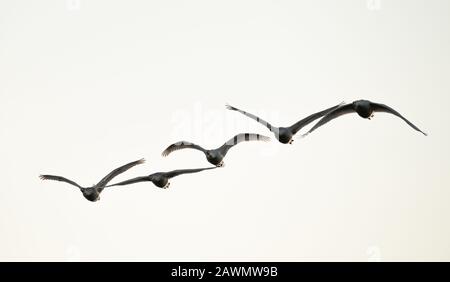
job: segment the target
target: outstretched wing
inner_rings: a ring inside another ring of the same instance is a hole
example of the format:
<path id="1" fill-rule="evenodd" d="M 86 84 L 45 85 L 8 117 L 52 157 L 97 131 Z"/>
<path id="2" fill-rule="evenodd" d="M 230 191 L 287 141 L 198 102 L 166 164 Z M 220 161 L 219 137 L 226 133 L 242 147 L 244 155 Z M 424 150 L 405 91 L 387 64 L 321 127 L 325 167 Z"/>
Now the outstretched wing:
<path id="1" fill-rule="evenodd" d="M 228 151 L 230 149 L 234 146 L 242 142 L 253 141 L 261 141 L 266 142 L 270 141 L 270 138 L 266 136 L 258 134 L 248 133 L 243 133 L 235 136 L 229 140 L 223 145 L 219 148 L 219 149 L 224 156 Z"/>
<path id="2" fill-rule="evenodd" d="M 303 135 L 305 136 L 309 134 L 330 121 L 345 114 L 354 113 L 355 111 L 352 103 L 340 106 L 327 114 L 320 120 L 305 134 Z"/>
<path id="3" fill-rule="evenodd" d="M 208 167 L 208 168 L 190 169 L 179 170 L 175 170 L 170 172 L 167 172 L 163 173 L 166 177 L 171 178 L 184 174 L 188 174 L 200 172 L 206 170 L 216 169 L 216 167 Z"/>
<path id="4" fill-rule="evenodd" d="M 151 181 L 151 177 L 149 176 L 145 176 L 141 177 L 137 177 L 132 179 L 127 180 L 114 184 L 106 186 L 106 187 L 121 186 L 133 184 L 141 182 L 144 182 Z"/>
<path id="5" fill-rule="evenodd" d="M 84 189 L 80 185 L 73 181 L 66 178 L 60 176 L 48 175 L 41 175 L 38 177 L 42 180 L 49 180 L 65 182 L 75 186 L 81 189 Z"/>
<path id="6" fill-rule="evenodd" d="M 420 132 L 426 136 L 427 136 L 427 133 L 426 133 L 421 130 L 408 120 L 399 113 L 390 107 L 386 105 L 382 104 L 375 103 L 371 103 L 372 105 L 373 110 L 376 112 L 383 112 L 392 114 L 402 119 L 415 130 Z"/>
<path id="7" fill-rule="evenodd" d="M 289 128 L 294 135 L 304 127 L 306 126 L 317 119 L 322 117 L 341 106 L 345 105 L 344 104 L 344 102 L 340 103 L 340 104 L 327 109 L 313 114 L 301 120 L 293 125 Z"/>
<path id="8" fill-rule="evenodd" d="M 252 114 L 239 109 L 234 107 L 230 105 L 226 105 L 226 108 L 229 110 L 236 111 L 262 124 L 268 128 L 271 132 L 277 132 L 278 128 L 273 126 L 266 121 Z"/>
<path id="9" fill-rule="evenodd" d="M 145 159 L 140 159 L 140 160 L 129 163 L 114 170 L 102 179 L 97 185 L 101 190 L 114 178 L 120 174 L 125 172 L 131 168 L 137 165 L 142 164 L 145 162 Z"/>
<path id="10" fill-rule="evenodd" d="M 180 141 L 182 142 L 178 142 L 171 145 L 163 151 L 162 156 L 166 157 L 167 156 L 171 153 L 175 151 L 188 148 L 191 149 L 195 149 L 203 152 L 204 154 L 206 151 L 206 150 L 200 146 L 186 141 Z"/>

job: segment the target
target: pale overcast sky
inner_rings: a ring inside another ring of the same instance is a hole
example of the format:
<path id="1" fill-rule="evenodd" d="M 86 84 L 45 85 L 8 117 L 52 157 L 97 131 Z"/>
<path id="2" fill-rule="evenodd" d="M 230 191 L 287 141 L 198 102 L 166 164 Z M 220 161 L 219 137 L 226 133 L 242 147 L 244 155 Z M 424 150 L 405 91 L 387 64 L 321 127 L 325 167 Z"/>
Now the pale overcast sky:
<path id="1" fill-rule="evenodd" d="M 2 0 L 0 6 L 0 166 L 2 174 L 0 189 L 0 260 L 170 260 L 290 260 L 295 261 L 450 260 L 449 104 L 450 100 L 450 2 L 446 0 L 251 1 L 138 1 L 84 0 L 24 1 Z M 275 142 L 242 144 L 232 149 L 225 160 L 226 168 L 175 178 L 169 190 L 162 190 L 149 183 L 107 189 L 97 203 L 87 202 L 78 190 L 68 184 L 38 180 L 41 173 L 62 175 L 87 186 L 97 182 L 111 170 L 125 163 L 144 157 L 148 162 L 116 178 L 122 180 L 159 171 L 210 166 L 199 151 L 184 150 L 162 159 L 161 153 L 170 143 L 183 140 L 195 142 L 208 148 L 217 148 L 236 133 L 249 132 L 271 135 L 264 127 L 239 114 L 225 109 L 226 102 L 256 114 L 279 126 L 287 126 L 312 113 L 343 101 L 349 102 L 363 98 L 390 105 L 430 135 L 425 137 L 394 116 L 378 113 L 371 122 L 350 114 L 335 120 L 305 138 L 298 138 L 292 146 Z"/>

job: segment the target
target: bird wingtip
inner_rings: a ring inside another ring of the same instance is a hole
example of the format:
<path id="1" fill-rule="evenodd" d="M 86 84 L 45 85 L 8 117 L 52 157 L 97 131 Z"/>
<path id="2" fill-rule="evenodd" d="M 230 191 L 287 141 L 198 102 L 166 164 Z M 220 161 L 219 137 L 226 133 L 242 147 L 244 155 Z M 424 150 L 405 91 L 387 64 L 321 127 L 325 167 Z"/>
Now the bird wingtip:
<path id="1" fill-rule="evenodd" d="M 231 110 L 236 110 L 236 108 L 227 103 L 225 106 L 226 106 L 226 109 Z"/>

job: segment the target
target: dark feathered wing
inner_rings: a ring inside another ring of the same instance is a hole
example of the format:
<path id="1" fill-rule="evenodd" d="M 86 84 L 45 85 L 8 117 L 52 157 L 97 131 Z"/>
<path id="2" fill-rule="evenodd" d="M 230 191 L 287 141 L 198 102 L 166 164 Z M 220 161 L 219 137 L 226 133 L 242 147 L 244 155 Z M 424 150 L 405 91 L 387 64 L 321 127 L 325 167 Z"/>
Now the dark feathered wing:
<path id="1" fill-rule="evenodd" d="M 410 126 L 417 131 L 418 131 L 427 136 L 427 133 L 426 133 L 421 130 L 416 126 L 404 117 L 399 113 L 390 107 L 386 105 L 382 104 L 375 103 L 371 103 L 372 105 L 372 109 L 376 112 L 383 112 L 392 114 L 402 119 Z"/>
<path id="2" fill-rule="evenodd" d="M 182 142 L 178 142 L 171 145 L 163 151 L 162 156 L 167 156 L 171 153 L 175 151 L 188 148 L 191 149 L 195 149 L 203 152 L 204 154 L 206 151 L 206 150 L 200 146 L 186 141 L 180 141 Z"/>
<path id="3" fill-rule="evenodd" d="M 267 127 L 270 131 L 275 133 L 276 132 L 278 131 L 278 128 L 273 126 L 266 121 L 252 114 L 239 109 L 234 107 L 230 105 L 226 105 L 226 108 L 229 110 L 236 111 L 258 122 L 262 124 Z"/>
<path id="4" fill-rule="evenodd" d="M 176 170 L 169 172 L 164 173 L 165 176 L 169 178 L 171 178 L 184 174 L 188 174 L 200 172 L 206 170 L 216 169 L 216 167 L 211 167 L 207 168 L 191 169 Z"/>
<path id="5" fill-rule="evenodd" d="M 322 126 L 332 120 L 346 114 L 354 113 L 355 111 L 352 103 L 344 105 L 340 106 L 334 110 L 333 110 L 327 114 L 308 131 L 305 135 L 306 135 L 314 131 L 318 128 Z"/>
<path id="6" fill-rule="evenodd" d="M 221 154 L 225 155 L 228 151 L 229 149 L 238 144 L 242 142 L 255 141 L 261 141 L 266 142 L 270 141 L 270 138 L 266 136 L 258 134 L 250 133 L 243 133 L 235 136 L 229 140 L 223 145 L 218 149 L 223 153 Z"/>
<path id="7" fill-rule="evenodd" d="M 136 165 L 142 164 L 146 161 L 144 159 L 140 159 L 140 160 L 129 163 L 114 170 L 101 180 L 97 185 L 97 187 L 101 189 L 105 187 L 111 180 L 120 174 L 125 172 Z"/>
<path id="8" fill-rule="evenodd" d="M 39 178 L 43 180 L 49 180 L 65 182 L 77 187 L 81 189 L 84 189 L 80 185 L 73 181 L 66 178 L 60 176 L 48 175 L 40 175 Z"/>
<path id="9" fill-rule="evenodd" d="M 313 114 L 301 120 L 295 124 L 290 127 L 290 129 L 293 134 L 295 134 L 303 128 L 312 122 L 324 116 L 332 111 L 337 109 L 338 107 L 343 106 L 343 103 L 340 104 L 327 109 Z"/>
<path id="10" fill-rule="evenodd" d="M 151 181 L 151 176 L 144 176 L 142 177 L 137 177 L 132 179 L 126 180 L 121 182 L 106 186 L 107 187 L 121 186 L 133 184 L 142 182 L 146 182 Z"/>

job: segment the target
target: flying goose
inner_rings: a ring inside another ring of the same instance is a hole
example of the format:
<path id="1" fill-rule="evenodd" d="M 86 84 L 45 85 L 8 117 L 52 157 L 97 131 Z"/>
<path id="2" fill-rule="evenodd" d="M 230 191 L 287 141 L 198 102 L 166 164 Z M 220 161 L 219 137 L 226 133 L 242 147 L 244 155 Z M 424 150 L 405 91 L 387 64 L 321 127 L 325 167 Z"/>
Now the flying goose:
<path id="1" fill-rule="evenodd" d="M 266 126 L 270 131 L 274 133 L 278 141 L 284 144 L 292 144 L 294 141 L 293 137 L 304 127 L 310 123 L 323 116 L 333 110 L 334 110 L 343 104 L 342 102 L 341 104 L 319 112 L 313 114 L 301 120 L 293 125 L 289 127 L 276 127 L 270 124 L 264 120 L 252 114 L 239 109 L 230 105 L 226 105 L 227 109 L 230 110 L 239 112 L 244 115 Z"/>
<path id="2" fill-rule="evenodd" d="M 348 104 L 341 106 L 334 110 L 330 112 L 326 115 L 305 134 L 305 136 L 309 134 L 330 121 L 345 114 L 356 113 L 362 118 L 371 120 L 374 116 L 374 112 L 383 112 L 392 114 L 400 118 L 406 122 L 410 126 L 417 131 L 427 136 L 427 133 L 422 131 L 399 113 L 397 111 L 386 105 L 372 102 L 367 100 L 358 100 Z"/>
<path id="3" fill-rule="evenodd" d="M 171 186 L 169 180 L 174 177 L 185 174 L 197 173 L 206 170 L 214 169 L 217 167 L 208 167 L 210 168 L 188 169 L 180 170 L 176 170 L 168 172 L 160 172 L 149 175 L 148 176 L 138 177 L 131 179 L 118 183 L 107 186 L 108 187 L 121 186 L 133 184 L 141 182 L 146 182 L 150 181 L 156 186 L 160 188 L 167 189 Z"/>
<path id="4" fill-rule="evenodd" d="M 118 168 L 114 170 L 102 179 L 99 183 L 94 185 L 90 187 L 83 187 L 73 181 L 68 179 L 61 176 L 47 175 L 40 175 L 39 178 L 43 180 L 51 180 L 65 182 L 70 184 L 79 188 L 85 198 L 90 201 L 95 202 L 100 200 L 100 195 L 108 183 L 114 178 L 120 174 L 139 164 L 143 164 L 145 161 L 144 159 L 140 159 L 140 160 L 127 164 Z"/>
<path id="5" fill-rule="evenodd" d="M 203 152 L 210 163 L 218 167 L 224 166 L 223 160 L 230 149 L 236 145 L 242 142 L 251 141 L 262 141 L 266 142 L 270 140 L 270 138 L 259 134 L 247 133 L 243 133 L 235 136 L 228 141 L 220 147 L 216 149 L 209 150 L 205 149 L 198 145 L 185 141 L 178 142 L 171 145 L 163 151 L 162 155 L 165 157 L 174 151 L 187 148 L 191 149 L 195 149 Z"/>

